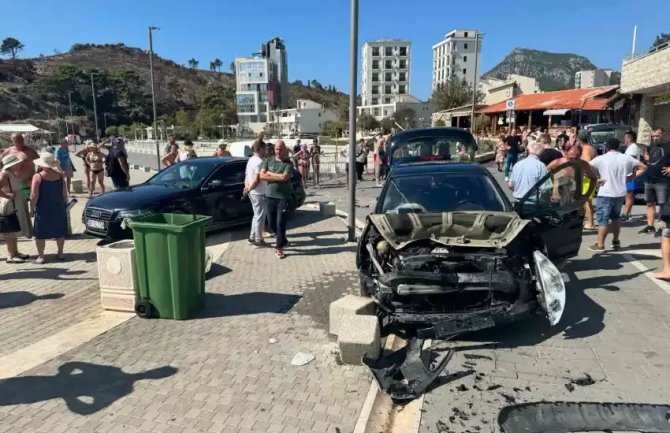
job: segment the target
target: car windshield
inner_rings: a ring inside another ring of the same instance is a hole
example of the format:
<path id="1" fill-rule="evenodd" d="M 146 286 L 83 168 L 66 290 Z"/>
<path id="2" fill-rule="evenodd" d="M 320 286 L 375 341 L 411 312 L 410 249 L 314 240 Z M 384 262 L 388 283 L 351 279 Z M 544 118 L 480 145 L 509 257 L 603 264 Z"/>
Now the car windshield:
<path id="1" fill-rule="evenodd" d="M 402 176 L 391 178 L 385 194 L 382 198 L 382 213 L 411 213 L 469 211 L 499 211 L 506 212 L 511 210 L 509 204 L 489 177 L 481 174 L 464 174 L 444 173 L 442 174 L 430 174 L 414 176 Z"/>
<path id="2" fill-rule="evenodd" d="M 210 164 L 199 161 L 193 161 L 187 160 L 166 168 L 150 179 L 145 183 L 153 185 L 161 185 L 172 186 L 180 188 L 196 188 L 206 178 L 215 166 L 214 162 Z"/>
<path id="3" fill-rule="evenodd" d="M 396 161 L 407 159 L 408 160 L 419 160 L 448 159 L 462 152 L 468 152 L 474 143 L 472 136 L 460 133 L 455 133 L 436 136 L 432 135 L 422 136 L 417 136 L 406 139 L 396 139 L 392 145 L 392 158 Z"/>
<path id="4" fill-rule="evenodd" d="M 611 130 L 590 131 L 592 132 L 590 134 L 592 143 L 605 143 L 608 139 L 613 138 L 617 138 L 622 142 L 626 131 L 623 129 L 613 129 Z"/>

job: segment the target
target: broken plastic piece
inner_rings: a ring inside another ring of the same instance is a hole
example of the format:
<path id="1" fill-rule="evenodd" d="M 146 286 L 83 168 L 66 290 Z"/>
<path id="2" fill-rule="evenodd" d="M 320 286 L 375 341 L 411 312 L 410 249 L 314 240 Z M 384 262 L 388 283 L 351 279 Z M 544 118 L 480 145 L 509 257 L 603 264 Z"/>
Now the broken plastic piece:
<path id="1" fill-rule="evenodd" d="M 426 390 L 438 377 L 453 355 L 453 351 L 449 350 L 435 365 L 426 365 L 424 359 L 430 360 L 432 351 L 426 351 L 422 357 L 424 339 L 416 338 L 411 338 L 406 346 L 389 355 L 376 360 L 364 357 L 362 362 L 369 367 L 381 389 L 395 400 L 412 400 L 423 394 Z"/>

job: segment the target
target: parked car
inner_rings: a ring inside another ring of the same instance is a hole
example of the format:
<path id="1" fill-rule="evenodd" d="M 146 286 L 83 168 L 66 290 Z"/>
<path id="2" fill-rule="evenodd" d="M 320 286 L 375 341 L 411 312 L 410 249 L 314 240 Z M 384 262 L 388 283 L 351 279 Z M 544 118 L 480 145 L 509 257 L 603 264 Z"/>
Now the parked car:
<path id="1" fill-rule="evenodd" d="M 451 160 L 464 148 L 467 154 L 472 147 L 476 146 L 474 138 L 469 132 L 460 128 L 444 127 L 436 128 L 422 128 L 403 131 L 392 136 L 389 148 L 390 166 L 393 167 L 401 163 L 424 161 Z"/>
<path id="2" fill-rule="evenodd" d="M 623 145 L 624 136 L 626 132 L 633 130 L 633 127 L 624 125 L 608 124 L 596 124 L 594 125 L 587 125 L 583 128 L 588 132 L 590 145 L 594 146 L 599 156 L 606 153 L 606 141 L 611 138 L 616 138 L 620 140 Z"/>
<path id="3" fill-rule="evenodd" d="M 550 324 L 555 325 L 560 321 L 565 305 L 565 289 L 562 277 L 556 265 L 577 254 L 581 244 L 584 212 L 583 203 L 591 191 L 582 194 L 582 167 L 580 161 L 572 161 L 558 167 L 544 177 L 518 202 L 513 206 L 487 169 L 478 164 L 439 161 L 399 164 L 391 173 L 379 197 L 373 214 L 368 217 L 359 241 L 356 260 L 362 295 L 373 298 L 384 329 L 381 333 L 397 333 L 409 340 L 405 356 L 393 354 L 378 361 L 364 359 L 382 388 L 395 399 L 415 399 L 439 374 L 450 357 L 433 367 L 423 366 L 422 339 L 448 339 L 463 333 L 492 327 L 540 312 L 546 315 Z"/>
<path id="4" fill-rule="evenodd" d="M 142 184 L 100 195 L 89 201 L 84 209 L 83 218 L 87 235 L 114 240 L 132 238 L 132 231 L 122 226 L 123 219 L 153 213 L 179 213 L 198 214 L 211 216 L 212 220 L 207 229 L 216 230 L 249 223 L 254 213 L 249 200 L 243 193 L 247 158 L 205 157 L 186 160 L 163 170 Z M 299 173 L 295 169 L 292 181 L 293 190 L 290 208 L 294 210 L 304 204 L 306 196 Z"/>

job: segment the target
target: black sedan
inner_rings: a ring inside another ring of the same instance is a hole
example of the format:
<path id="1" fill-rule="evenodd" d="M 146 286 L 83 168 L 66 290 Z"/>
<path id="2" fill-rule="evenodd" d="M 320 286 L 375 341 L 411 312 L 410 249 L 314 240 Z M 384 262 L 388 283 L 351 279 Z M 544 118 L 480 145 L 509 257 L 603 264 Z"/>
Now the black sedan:
<path id="1" fill-rule="evenodd" d="M 215 230 L 249 223 L 253 215 L 251 203 L 243 193 L 247 158 L 230 158 L 208 157 L 183 161 L 160 172 L 144 183 L 121 190 L 113 191 L 94 198 L 87 203 L 83 216 L 87 234 L 97 237 L 109 239 L 121 239 L 132 238 L 132 230 L 122 227 L 123 219 L 153 213 L 180 213 L 205 215 L 213 217 L 207 230 Z M 296 170 L 292 179 L 292 190 L 291 209 L 294 210 L 304 204 L 306 195 L 301 182 L 300 175 Z"/>

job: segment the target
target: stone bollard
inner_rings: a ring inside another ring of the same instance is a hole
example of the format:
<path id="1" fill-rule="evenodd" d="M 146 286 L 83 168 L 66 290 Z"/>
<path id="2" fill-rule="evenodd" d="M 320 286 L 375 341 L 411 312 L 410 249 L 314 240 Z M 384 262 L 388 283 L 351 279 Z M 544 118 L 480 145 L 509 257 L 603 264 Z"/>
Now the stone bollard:
<path id="1" fill-rule="evenodd" d="M 339 330 L 338 343 L 340 351 L 341 360 L 344 364 L 357 365 L 362 365 L 362 359 L 364 356 L 372 359 L 378 359 L 381 353 L 381 342 L 379 321 L 377 317 L 372 315 L 357 315 L 349 314 L 344 317 Z"/>
<path id="2" fill-rule="evenodd" d="M 336 207 L 334 203 L 330 202 L 326 203 L 321 203 L 319 204 L 320 208 L 320 214 L 326 217 L 331 217 L 336 215 Z"/>
<path id="3" fill-rule="evenodd" d="M 140 168 L 140 165 L 136 164 L 133 164 L 132 167 L 132 169 L 137 170 L 141 169 Z"/>
<path id="4" fill-rule="evenodd" d="M 144 166 L 143 168 L 144 172 L 150 172 L 151 170 L 152 169 L 148 166 Z"/>
<path id="5" fill-rule="evenodd" d="M 339 331 L 342 321 L 349 315 L 370 315 L 374 314 L 374 303 L 371 298 L 352 295 L 347 295 L 331 303 L 329 307 L 329 332 L 333 335 L 339 335 Z"/>
<path id="6" fill-rule="evenodd" d="M 71 193 L 83 193 L 83 180 L 79 179 L 72 179 L 71 182 Z"/>

